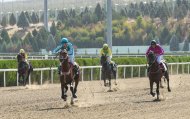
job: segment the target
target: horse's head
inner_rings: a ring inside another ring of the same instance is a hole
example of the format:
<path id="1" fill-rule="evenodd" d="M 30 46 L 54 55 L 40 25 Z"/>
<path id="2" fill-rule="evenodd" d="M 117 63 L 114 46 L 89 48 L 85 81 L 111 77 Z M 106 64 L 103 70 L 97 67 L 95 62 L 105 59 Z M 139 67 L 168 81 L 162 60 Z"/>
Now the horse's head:
<path id="1" fill-rule="evenodd" d="M 69 60 L 68 53 L 66 49 L 63 49 L 62 51 L 61 49 L 60 56 L 59 55 L 62 67 L 61 65 L 62 68 L 62 71 L 67 72 L 70 68 Z"/>
<path id="2" fill-rule="evenodd" d="M 154 63 L 155 63 L 156 59 L 156 56 L 152 50 L 150 53 L 149 51 L 147 58 L 148 58 L 148 62 L 150 65 Z"/>
<path id="3" fill-rule="evenodd" d="M 101 58 L 101 65 L 106 65 L 104 64 L 108 63 L 107 58 L 109 56 L 105 55 L 102 55 Z"/>

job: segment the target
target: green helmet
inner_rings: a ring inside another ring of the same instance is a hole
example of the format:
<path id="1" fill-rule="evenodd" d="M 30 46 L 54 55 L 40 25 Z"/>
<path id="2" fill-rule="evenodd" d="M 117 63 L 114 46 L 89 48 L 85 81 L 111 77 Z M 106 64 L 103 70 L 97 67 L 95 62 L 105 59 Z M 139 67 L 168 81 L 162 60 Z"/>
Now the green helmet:
<path id="1" fill-rule="evenodd" d="M 108 44 L 104 44 L 103 47 L 104 50 L 107 50 L 108 48 Z"/>

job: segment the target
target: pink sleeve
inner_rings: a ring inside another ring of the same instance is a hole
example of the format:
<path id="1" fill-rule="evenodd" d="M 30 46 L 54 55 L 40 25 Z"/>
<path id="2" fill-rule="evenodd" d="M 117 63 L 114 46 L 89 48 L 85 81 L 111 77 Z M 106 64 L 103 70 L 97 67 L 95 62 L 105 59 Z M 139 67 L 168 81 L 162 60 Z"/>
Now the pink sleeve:
<path id="1" fill-rule="evenodd" d="M 159 45 L 158 44 L 159 50 L 159 54 L 162 55 L 164 54 L 164 52 L 163 48 Z"/>
<path id="2" fill-rule="evenodd" d="M 146 52 L 146 57 L 150 51 L 150 47 L 149 47 Z"/>

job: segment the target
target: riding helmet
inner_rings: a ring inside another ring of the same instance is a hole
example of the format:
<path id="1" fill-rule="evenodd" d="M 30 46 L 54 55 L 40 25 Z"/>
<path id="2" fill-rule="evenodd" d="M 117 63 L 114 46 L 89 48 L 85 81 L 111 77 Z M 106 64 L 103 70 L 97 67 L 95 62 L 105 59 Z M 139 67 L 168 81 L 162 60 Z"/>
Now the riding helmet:
<path id="1" fill-rule="evenodd" d="M 19 53 L 25 53 L 25 50 L 24 49 L 20 49 Z"/>
<path id="2" fill-rule="evenodd" d="M 156 45 L 156 40 L 152 40 L 151 43 L 151 45 Z"/>
<path id="3" fill-rule="evenodd" d="M 104 44 L 103 47 L 104 50 L 108 49 L 108 44 Z"/>
<path id="4" fill-rule="evenodd" d="M 66 38 L 62 38 L 61 40 L 61 44 L 63 44 L 68 43 L 68 39 Z"/>

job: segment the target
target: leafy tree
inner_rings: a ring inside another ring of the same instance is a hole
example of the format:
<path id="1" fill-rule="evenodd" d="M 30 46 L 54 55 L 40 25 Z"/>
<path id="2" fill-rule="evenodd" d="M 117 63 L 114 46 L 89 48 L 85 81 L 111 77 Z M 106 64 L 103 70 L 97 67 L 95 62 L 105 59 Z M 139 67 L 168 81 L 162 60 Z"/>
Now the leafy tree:
<path id="1" fill-rule="evenodd" d="M 38 33 L 38 32 L 35 28 L 32 32 L 32 35 L 35 37 Z"/>
<path id="2" fill-rule="evenodd" d="M 17 26 L 22 28 L 25 29 L 27 27 L 29 27 L 29 22 L 24 12 L 22 11 L 19 17 L 17 24 Z"/>
<path id="3" fill-rule="evenodd" d="M 97 17 L 98 21 L 101 21 L 103 18 L 103 14 L 102 9 L 100 3 L 98 3 L 95 9 L 94 13 Z"/>
<path id="4" fill-rule="evenodd" d="M 7 47 L 6 42 L 4 40 L 1 47 L 1 52 L 8 52 L 6 51 Z"/>
<path id="5" fill-rule="evenodd" d="M 161 31 L 160 38 L 160 42 L 161 44 L 165 44 L 169 43 L 169 40 L 171 36 L 170 35 L 169 29 L 167 27 L 163 27 L 165 28 Z"/>
<path id="6" fill-rule="evenodd" d="M 59 11 L 57 18 L 57 20 L 59 20 L 63 22 L 64 23 L 68 18 L 67 14 L 64 10 L 60 10 L 62 11 Z"/>
<path id="7" fill-rule="evenodd" d="M 11 42 L 12 40 L 13 44 L 17 44 L 17 42 L 21 40 L 18 35 L 19 34 L 14 33 L 16 34 L 13 34 L 12 38 L 11 36 Z"/>
<path id="8" fill-rule="evenodd" d="M 188 39 L 185 39 L 184 42 L 183 51 L 189 51 L 189 43 Z"/>
<path id="9" fill-rule="evenodd" d="M 36 51 L 39 51 L 40 49 L 44 49 L 44 48 L 46 44 L 46 42 L 44 42 L 40 33 L 38 33 L 34 38 L 34 40 L 37 42 L 33 45 L 36 45 L 33 47 L 37 48 Z M 35 50 L 35 49 L 34 48 L 34 50 Z"/>
<path id="10" fill-rule="evenodd" d="M 30 24 L 31 23 L 32 23 L 31 17 L 27 11 L 25 12 L 24 13 Z"/>
<path id="11" fill-rule="evenodd" d="M 16 18 L 14 14 L 12 13 L 10 17 L 9 24 L 12 26 L 16 24 Z"/>
<path id="12" fill-rule="evenodd" d="M 11 41 L 7 31 L 6 29 L 3 29 L 1 33 L 1 37 L 3 41 L 5 41 L 7 44 L 11 42 L 9 41 Z"/>
<path id="13" fill-rule="evenodd" d="M 179 40 L 175 34 L 174 34 L 171 39 L 170 42 L 170 51 L 179 51 Z"/>
<path id="14" fill-rule="evenodd" d="M 2 26 L 5 27 L 7 26 L 7 17 L 5 16 L 3 16 L 1 23 Z"/>
<path id="15" fill-rule="evenodd" d="M 53 36 L 53 38 L 56 34 L 57 31 L 54 20 L 52 23 L 52 26 L 50 27 L 50 31 Z"/>
<path id="16" fill-rule="evenodd" d="M 56 47 L 56 43 L 53 37 L 54 36 L 50 34 L 48 37 L 47 44 L 46 43 L 46 48 L 48 51 L 52 51 L 54 47 L 55 48 Z"/>
<path id="17" fill-rule="evenodd" d="M 39 23 L 39 19 L 38 15 L 34 12 L 33 11 L 31 19 L 33 24 Z"/>

